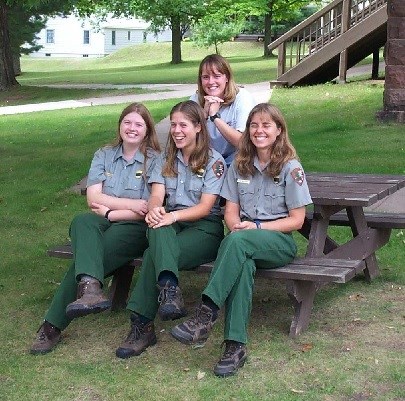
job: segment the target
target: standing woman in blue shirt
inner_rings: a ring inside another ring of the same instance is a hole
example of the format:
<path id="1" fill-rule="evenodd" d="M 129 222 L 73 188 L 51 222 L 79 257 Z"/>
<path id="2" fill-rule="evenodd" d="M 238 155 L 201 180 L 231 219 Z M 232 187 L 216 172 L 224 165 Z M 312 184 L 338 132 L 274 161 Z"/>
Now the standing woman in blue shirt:
<path id="1" fill-rule="evenodd" d="M 102 290 L 104 278 L 112 275 L 115 270 L 133 259 L 142 255 L 147 246 L 146 232 L 147 226 L 144 220 L 147 210 L 147 203 L 150 193 L 147 183 L 160 149 L 152 117 L 145 105 L 134 103 L 126 107 L 119 117 L 117 134 L 115 142 L 98 150 L 94 155 L 87 179 L 87 202 L 91 211 L 77 215 L 73 220 L 70 227 L 70 233 L 73 255 L 73 262 L 58 288 L 36 338 L 30 350 L 31 354 L 44 354 L 52 350 L 60 341 L 61 333 L 74 318 L 103 311 L 111 307 L 111 302 L 104 294 Z"/>
<path id="2" fill-rule="evenodd" d="M 184 316 L 186 312 L 178 280 L 179 271 L 194 268 L 215 258 L 224 233 L 224 229 L 220 213 L 219 196 L 226 170 L 223 157 L 209 146 L 209 137 L 202 108 L 191 100 L 175 105 L 170 114 L 170 131 L 165 155 L 160 157 L 148 182 L 153 184 L 148 204 L 148 213 L 145 219 L 149 226 L 148 231 L 149 248 L 145 251 L 139 276 L 126 308 L 131 311 L 131 329 L 126 339 L 116 351 L 117 358 L 127 358 L 140 354 L 157 341 L 153 322 L 157 312 L 162 320 L 173 320 Z"/>
<path id="3" fill-rule="evenodd" d="M 225 351 L 213 370 L 215 374 L 222 377 L 234 374 L 244 363 L 246 359 L 247 328 L 251 309 L 255 269 L 280 267 L 292 261 L 296 254 L 296 246 L 291 232 L 302 227 L 305 216 L 305 205 L 312 203 L 302 166 L 296 157 L 296 152 L 289 140 L 285 121 L 280 111 L 273 105 L 262 103 L 254 107 L 249 115 L 237 155 L 227 174 L 221 193 L 226 200 L 225 213 L 225 221 L 230 231 L 229 235 L 222 241 L 215 264 L 207 285 L 202 294 L 201 304 L 197 308 L 194 316 L 173 328 L 171 334 L 178 340 L 186 344 L 202 343 L 206 341 L 211 329 L 218 317 L 218 309 L 225 305 L 225 324 L 224 333 Z"/>
<path id="4" fill-rule="evenodd" d="M 216 54 L 212 54 L 205 57 L 200 63 L 198 77 L 198 92 L 194 94 L 189 98 L 202 106 L 204 110 L 204 114 L 207 119 L 207 125 L 211 141 L 211 146 L 223 156 L 228 167 L 232 161 L 243 132 L 249 112 L 253 107 L 255 103 L 253 97 L 247 90 L 236 85 L 230 65 L 224 57 Z"/>

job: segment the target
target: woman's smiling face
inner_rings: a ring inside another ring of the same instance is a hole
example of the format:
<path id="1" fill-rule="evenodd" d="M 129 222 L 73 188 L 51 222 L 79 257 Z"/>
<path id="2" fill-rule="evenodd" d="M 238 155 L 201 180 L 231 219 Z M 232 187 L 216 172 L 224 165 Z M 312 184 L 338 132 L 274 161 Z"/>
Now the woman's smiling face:
<path id="1" fill-rule="evenodd" d="M 281 130 L 267 113 L 255 113 L 252 118 L 249 127 L 249 133 L 250 139 L 254 145 L 257 149 L 270 150 L 272 147 L 278 136 L 281 132 Z"/>

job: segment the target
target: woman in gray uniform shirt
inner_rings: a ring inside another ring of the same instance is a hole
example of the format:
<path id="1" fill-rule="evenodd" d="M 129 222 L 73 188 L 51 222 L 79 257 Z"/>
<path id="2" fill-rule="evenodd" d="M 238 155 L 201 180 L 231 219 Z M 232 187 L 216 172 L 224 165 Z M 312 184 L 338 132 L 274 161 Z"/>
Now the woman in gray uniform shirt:
<path id="1" fill-rule="evenodd" d="M 70 234 L 74 260 L 57 290 L 43 323 L 37 333 L 37 337 L 30 350 L 31 354 L 44 354 L 52 350 L 60 341 L 61 333 L 74 318 L 103 311 L 111 307 L 111 301 L 103 294 L 102 287 L 104 278 L 113 274 L 116 269 L 133 259 L 142 255 L 147 246 L 146 232 L 147 226 L 144 220 L 147 210 L 147 203 L 150 193 L 147 183 L 160 149 L 152 117 L 145 105 L 134 103 L 126 107 L 119 117 L 116 142 L 97 151 L 93 158 L 87 179 L 87 202 L 91 212 L 82 213 L 74 218 L 70 227 Z"/>
<path id="2" fill-rule="evenodd" d="M 140 354 L 157 341 L 153 322 L 157 312 L 162 320 L 173 320 L 184 316 L 186 312 L 181 291 L 178 282 L 179 270 L 191 269 L 214 259 L 224 234 L 223 224 L 220 216 L 219 195 L 222 185 L 226 168 L 223 157 L 217 152 L 209 147 L 209 137 L 202 108 L 196 103 L 190 100 L 175 105 L 170 114 L 170 129 L 166 153 L 160 157 L 149 181 L 152 185 L 151 195 L 148 204 L 148 213 L 145 219 L 149 226 L 148 231 L 149 248 L 145 251 L 139 276 L 127 306 L 131 313 L 131 328 L 126 339 L 116 351 L 117 358 L 127 358 Z"/>
<path id="3" fill-rule="evenodd" d="M 222 242 L 208 283 L 202 294 L 202 302 L 197 308 L 194 316 L 171 330 L 171 334 L 178 340 L 186 344 L 202 343 L 206 341 L 213 325 L 217 320 L 219 308 L 225 305 L 225 327 L 224 332 L 225 351 L 213 370 L 215 374 L 222 377 L 234 374 L 244 363 L 246 359 L 247 328 L 251 307 L 255 268 L 273 268 L 285 265 L 292 261 L 296 254 L 296 247 L 291 232 L 300 228 L 304 222 L 306 205 L 312 203 L 303 169 L 297 158 L 295 150 L 289 141 L 285 121 L 279 110 L 274 106 L 263 103 L 254 107 L 249 115 L 237 155 L 227 174 L 221 193 L 226 200 L 225 221 L 231 233 Z"/>

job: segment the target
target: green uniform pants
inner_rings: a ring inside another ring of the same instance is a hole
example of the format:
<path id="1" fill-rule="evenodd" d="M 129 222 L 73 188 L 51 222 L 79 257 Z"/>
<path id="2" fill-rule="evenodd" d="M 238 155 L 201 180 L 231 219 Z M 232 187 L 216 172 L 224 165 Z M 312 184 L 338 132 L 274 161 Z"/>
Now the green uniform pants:
<path id="1" fill-rule="evenodd" d="M 54 296 L 49 309 L 46 314 L 45 319 L 63 331 L 71 321 L 66 316 L 65 311 L 68 304 L 76 300 L 77 288 L 77 276 L 84 274 L 97 278 L 102 284 L 105 277 L 110 276 L 115 270 L 137 257 L 141 256 L 148 245 L 146 234 L 147 224 L 143 221 L 125 221 L 111 223 L 106 219 L 93 213 L 83 213 L 74 218 L 70 227 L 70 235 L 74 257 L 73 262 L 64 277 Z"/>
<path id="2" fill-rule="evenodd" d="M 247 328 L 251 310 L 254 279 L 256 268 L 276 268 L 287 264 L 292 261 L 296 254 L 296 245 L 293 239 L 292 235 L 270 230 L 242 230 L 230 234 L 222 241 L 213 270 L 203 294 L 209 297 L 219 307 L 225 306 L 225 316 L 224 339 L 247 343 Z"/>
<path id="3" fill-rule="evenodd" d="M 139 276 L 126 308 L 152 320 L 155 318 L 159 306 L 158 301 L 159 290 L 156 286 L 160 272 L 165 271 L 170 271 L 178 277 L 179 270 L 193 269 L 201 264 L 209 262 L 215 259 L 219 246 L 224 235 L 224 228 L 221 217 L 216 216 L 211 216 L 194 222 L 178 222 L 171 225 L 155 229 L 148 229 L 147 234 L 149 242 L 149 248 L 145 251 Z"/>

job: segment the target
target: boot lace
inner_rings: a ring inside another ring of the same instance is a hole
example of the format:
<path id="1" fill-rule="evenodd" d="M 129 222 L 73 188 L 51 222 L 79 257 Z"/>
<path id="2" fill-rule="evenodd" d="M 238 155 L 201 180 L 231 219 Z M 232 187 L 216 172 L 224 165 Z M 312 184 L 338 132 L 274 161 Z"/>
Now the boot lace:
<path id="1" fill-rule="evenodd" d="M 132 323 L 131 329 L 127 337 L 125 342 L 132 344 L 136 342 L 141 336 L 143 327 L 139 326 L 138 324 Z"/>
<path id="2" fill-rule="evenodd" d="M 172 301 L 176 299 L 176 286 L 167 286 L 167 285 L 163 288 L 162 288 L 159 294 L 158 299 L 159 304 L 166 303 L 171 303 Z"/>
<path id="3" fill-rule="evenodd" d="M 211 322 L 213 314 L 210 310 L 206 310 L 209 308 L 203 308 L 202 304 L 201 306 L 200 306 L 196 309 L 194 317 L 190 318 L 187 323 L 191 328 L 197 327 L 202 324 L 205 325 Z"/>
<path id="4" fill-rule="evenodd" d="M 221 349 L 225 344 L 225 349 L 220 361 L 224 361 L 228 359 L 231 359 L 232 357 L 241 346 L 239 344 L 232 342 L 227 341 L 223 341 L 221 345 Z"/>

